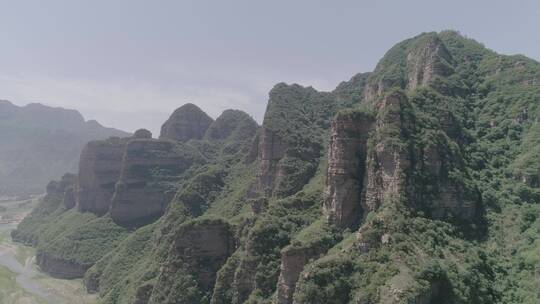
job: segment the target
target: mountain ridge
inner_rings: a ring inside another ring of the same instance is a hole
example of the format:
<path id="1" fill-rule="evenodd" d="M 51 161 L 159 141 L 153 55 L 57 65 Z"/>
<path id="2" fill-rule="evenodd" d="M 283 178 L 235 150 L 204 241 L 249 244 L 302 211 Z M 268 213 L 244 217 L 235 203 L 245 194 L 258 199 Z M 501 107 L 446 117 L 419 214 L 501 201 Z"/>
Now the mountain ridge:
<path id="1" fill-rule="evenodd" d="M 3 143 L 0 152 L 0 195 L 7 195 L 42 194 L 45 190 L 45 186 L 49 180 L 58 178 L 67 171 L 73 172 L 77 170 L 78 158 L 83 144 L 90 140 L 115 136 L 125 136 L 129 134 L 113 128 L 106 128 L 94 120 L 85 121 L 83 117 L 78 111 L 55 107 L 51 107 L 37 103 L 32 103 L 21 107 L 4 100 L 0 105 L 0 137 Z"/>
<path id="2" fill-rule="evenodd" d="M 540 133 L 540 63 L 520 56 L 502 56 L 453 31 L 424 33 L 396 44 L 385 54 L 373 72 L 357 74 L 331 92 L 319 92 L 310 87 L 280 83 L 271 90 L 263 124 L 250 123 L 248 114 L 213 120 L 186 119 L 185 115 L 174 115 L 164 124 L 182 127 L 161 140 L 123 139 L 132 143 L 152 141 L 151 145 L 123 151 L 121 169 L 134 177 L 107 188 L 109 192 L 132 194 L 164 187 L 172 194 L 160 216 L 128 227 L 115 221 L 114 212 L 82 213 L 61 203 L 70 201 L 69 191 L 50 186 L 48 195 L 12 235 L 13 239 L 36 245 L 43 265 L 59 261 L 69 268 L 74 263 L 85 268 L 76 275 L 83 278 L 88 291 L 99 293 L 102 303 L 210 303 L 215 304 L 268 303 L 285 304 L 318 303 L 537 303 L 539 286 L 534 268 L 540 264 L 540 191 L 539 187 Z M 177 171 L 166 162 L 171 153 L 190 156 L 185 169 Z M 138 211 L 149 211 L 164 200 L 150 198 L 144 202 L 132 203 Z M 242 117 L 236 128 L 252 127 L 244 136 L 226 136 L 216 131 L 229 130 Z M 154 141 L 176 148 L 155 148 Z M 65 182 L 78 189 L 73 180 L 67 177 Z M 116 199 L 102 201 L 112 207 Z M 83 166 L 78 176 L 87 174 Z M 130 162 L 130 152 L 137 162 Z M 55 275 L 55 268 L 45 270 Z M 109 228 L 113 235 L 103 234 Z"/>

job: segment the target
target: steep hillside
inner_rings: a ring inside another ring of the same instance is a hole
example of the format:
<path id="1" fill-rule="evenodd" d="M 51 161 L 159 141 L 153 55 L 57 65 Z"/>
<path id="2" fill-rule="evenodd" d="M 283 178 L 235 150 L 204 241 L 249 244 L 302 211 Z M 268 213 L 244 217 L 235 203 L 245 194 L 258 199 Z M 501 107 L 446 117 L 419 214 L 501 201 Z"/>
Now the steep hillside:
<path id="1" fill-rule="evenodd" d="M 538 120 L 540 116 L 540 64 L 526 57 L 500 55 L 453 31 L 425 33 L 399 43 L 387 52 L 372 73 L 358 74 L 331 92 L 319 92 L 310 87 L 280 83 L 271 90 L 263 123 L 260 128 L 245 112 L 227 110 L 215 122 L 191 103 L 178 109 L 164 125 L 160 141 L 148 139 L 142 130 L 137 137 L 88 145 L 98 147 L 100 157 L 82 158 L 78 180 L 70 176 L 50 185 L 47 197 L 13 234 L 14 239 L 36 244 L 42 269 L 54 275 L 65 274 L 65 264 L 83 279 L 89 292 L 99 293 L 102 303 L 200 303 L 223 304 L 258 303 L 538 303 L 540 286 L 538 270 L 540 263 L 540 149 Z M 95 194 L 91 206 L 101 206 L 98 210 L 83 209 L 85 188 Z M 87 174 L 103 177 L 90 186 L 84 186 Z M 78 208 L 71 208 L 73 194 Z"/>
<path id="2" fill-rule="evenodd" d="M 39 104 L 32 104 L 22 107 L 18 107 L 7 101 L 0 100 L 0 149 L 0 195 L 10 195 L 39 194 L 45 192 L 45 187 L 50 180 L 59 178 L 66 172 L 76 172 L 79 155 L 84 144 L 91 140 L 102 139 L 112 136 L 128 136 L 126 132 L 104 127 L 95 121 L 87 121 L 76 111 L 49 107 Z"/>

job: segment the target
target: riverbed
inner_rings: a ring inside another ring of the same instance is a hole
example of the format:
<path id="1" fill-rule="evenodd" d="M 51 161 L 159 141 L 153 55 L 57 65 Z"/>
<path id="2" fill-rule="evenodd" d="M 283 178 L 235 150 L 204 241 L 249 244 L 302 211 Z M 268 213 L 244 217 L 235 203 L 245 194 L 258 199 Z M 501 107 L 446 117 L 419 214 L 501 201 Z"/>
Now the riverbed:
<path id="1" fill-rule="evenodd" d="M 10 232 L 15 229 L 18 223 L 37 203 L 39 198 L 34 198 L 23 200 L 0 200 L 0 304 L 70 304 L 74 303 L 81 304 L 91 304 L 96 303 L 96 297 L 86 293 L 81 280 L 62 280 L 53 278 L 40 271 L 35 263 L 35 249 L 11 241 Z"/>

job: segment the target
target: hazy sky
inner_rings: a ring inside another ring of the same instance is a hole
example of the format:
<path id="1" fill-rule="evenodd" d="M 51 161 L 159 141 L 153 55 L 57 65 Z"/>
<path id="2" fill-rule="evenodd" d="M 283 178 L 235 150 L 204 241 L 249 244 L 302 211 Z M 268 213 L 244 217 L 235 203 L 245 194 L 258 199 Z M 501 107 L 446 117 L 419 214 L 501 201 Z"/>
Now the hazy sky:
<path id="1" fill-rule="evenodd" d="M 75 0 L 55 1 L 0 0 L 0 97 L 21 105 L 32 102 L 77 109 L 88 119 L 96 119 L 103 124 L 131 131 L 142 126 L 155 131 L 174 109 L 187 102 L 195 103 L 214 118 L 229 107 L 244 110 L 261 122 L 266 105 L 268 92 L 274 84 L 281 81 L 313 86 L 321 90 L 332 90 L 341 80 L 348 80 L 354 73 L 372 70 L 385 51 L 399 41 L 423 32 L 454 29 L 485 44 L 489 48 L 504 54 L 520 53 L 540 60 L 540 1 L 475 1 L 471 0 L 419 1 L 412 0 L 332 1 L 286 1 L 226 0 L 204 1 Z"/>

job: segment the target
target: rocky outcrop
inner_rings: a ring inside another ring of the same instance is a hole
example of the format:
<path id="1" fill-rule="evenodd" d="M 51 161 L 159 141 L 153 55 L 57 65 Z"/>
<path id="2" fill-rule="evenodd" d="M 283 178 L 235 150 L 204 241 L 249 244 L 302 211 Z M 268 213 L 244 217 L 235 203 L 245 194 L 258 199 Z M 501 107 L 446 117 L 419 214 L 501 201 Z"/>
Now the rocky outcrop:
<path id="1" fill-rule="evenodd" d="M 139 129 L 134 133 L 133 137 L 135 138 L 144 139 L 148 139 L 152 138 L 152 134 L 149 130 L 145 129 Z"/>
<path id="2" fill-rule="evenodd" d="M 251 139 L 256 133 L 258 126 L 254 119 L 246 113 L 239 110 L 233 110 L 226 110 L 210 125 L 205 134 L 204 138 L 211 140 L 222 140 L 241 141 Z"/>
<path id="3" fill-rule="evenodd" d="M 102 215 L 108 212 L 111 204 L 111 199 L 115 189 L 115 185 L 120 176 L 122 165 L 123 156 L 128 139 L 112 138 L 102 141 L 93 141 L 88 143 L 83 150 L 80 158 L 78 182 L 77 193 L 77 207 L 80 212 L 92 212 L 98 215 Z"/>
<path id="4" fill-rule="evenodd" d="M 236 304 L 243 303 L 248 299 L 250 294 L 256 288 L 255 277 L 257 273 L 257 269 L 258 261 L 253 258 L 245 258 L 240 261 L 238 266 L 235 272 L 232 284 L 233 294 L 233 298 L 232 302 Z"/>
<path id="5" fill-rule="evenodd" d="M 332 123 L 331 136 L 328 155 L 328 165 L 325 188 L 325 197 L 324 208 L 328 221 L 340 227 L 350 227 L 359 221 L 361 215 L 360 204 L 362 189 L 364 181 L 367 151 L 367 142 L 371 131 L 374 125 L 374 120 L 371 115 L 360 111 L 339 113 Z"/>
<path id="6" fill-rule="evenodd" d="M 276 304 L 289 304 L 293 303 L 293 297 L 298 279 L 305 266 L 311 259 L 315 259 L 325 252 L 325 248 L 315 246 L 312 248 L 304 248 L 288 247 L 283 250 L 281 258 L 280 274 L 277 285 L 277 289 Z"/>
<path id="7" fill-rule="evenodd" d="M 402 114 L 406 101 L 406 96 L 398 91 L 386 96 L 377 106 L 377 119 L 362 111 L 354 111 L 344 112 L 336 116 L 332 124 L 332 129 L 328 160 L 328 166 L 325 187 L 325 199 L 324 208 L 328 221 L 342 228 L 351 227 L 358 223 L 360 219 L 370 211 L 377 210 L 385 199 L 399 195 L 404 181 L 403 173 L 409 162 L 407 152 L 401 141 L 401 130 L 405 118 Z M 368 141 L 371 141 L 372 148 L 368 150 Z"/>
<path id="8" fill-rule="evenodd" d="M 194 225 L 189 229 L 184 230 L 174 241 L 174 247 L 175 253 L 183 257 L 184 260 L 189 262 L 196 271 L 197 281 L 207 289 L 214 284 L 216 273 L 226 260 L 235 251 L 235 242 L 231 228 L 228 223 L 220 220 L 204 220 Z"/>
<path id="9" fill-rule="evenodd" d="M 178 179 L 180 175 L 194 163 L 194 155 L 189 153 L 192 149 L 179 143 L 165 140 L 143 139 L 132 139 L 127 143 L 121 171 L 111 205 L 110 212 L 111 216 L 115 222 L 125 225 L 142 225 L 160 217 L 176 191 L 174 180 Z"/>
<path id="10" fill-rule="evenodd" d="M 390 49 L 378 64 L 375 70 L 369 77 L 363 93 L 365 101 L 375 101 L 384 96 L 386 92 L 393 88 L 398 88 L 410 90 L 431 84 L 436 77 L 441 76 L 448 76 L 454 72 L 454 61 L 451 54 L 436 33 L 429 33 L 423 35 L 418 39 L 407 40 Z"/>
<path id="11" fill-rule="evenodd" d="M 76 206 L 76 195 L 75 182 L 73 185 L 69 187 L 65 190 L 62 202 L 66 209 L 70 209 Z"/>
<path id="12" fill-rule="evenodd" d="M 166 139 L 185 142 L 191 139 L 202 139 L 210 125 L 212 124 L 213 120 L 196 105 L 188 103 L 175 110 L 168 120 L 161 127 L 160 139 Z"/>
<path id="13" fill-rule="evenodd" d="M 298 192 L 314 175 L 318 166 L 318 162 L 324 151 L 325 140 L 322 134 L 326 134 L 338 103 L 335 96 L 331 93 L 325 92 L 318 92 L 311 87 L 303 87 L 295 84 L 291 85 L 279 83 L 271 91 L 266 113 L 259 136 L 258 146 L 253 146 L 251 152 L 257 151 L 260 167 L 257 179 L 251 190 L 252 196 L 261 195 L 265 196 L 284 197 Z M 348 90 L 344 87 L 343 94 Z"/>
<path id="14" fill-rule="evenodd" d="M 36 262 L 40 269 L 53 277 L 63 279 L 72 279 L 79 278 L 83 277 L 84 273 L 92 266 L 90 265 L 82 265 L 62 259 L 55 258 L 39 251 L 38 251 L 36 255 Z"/>
<path id="15" fill-rule="evenodd" d="M 218 219 L 200 219 L 185 223 L 176 232 L 172 242 L 167 261 L 161 270 L 149 301 L 149 303 L 176 303 L 177 298 L 171 298 L 171 294 L 177 294 L 177 289 L 182 287 L 175 284 L 182 284 L 174 279 L 178 276 L 184 276 L 188 275 L 194 279 L 200 289 L 207 292 L 211 292 L 215 283 L 217 272 L 224 265 L 228 258 L 235 250 L 235 241 L 231 226 L 225 221 Z"/>
<path id="16" fill-rule="evenodd" d="M 59 181 L 52 181 L 47 185 L 46 190 L 46 194 L 49 198 L 53 198 L 61 200 L 65 197 L 66 191 L 68 191 L 74 187 L 76 183 L 76 175 L 69 173 L 65 173 Z"/>
<path id="17" fill-rule="evenodd" d="M 272 196 L 279 174 L 279 162 L 285 155 L 286 149 L 286 145 L 280 137 L 274 132 L 266 128 L 263 128 L 261 133 L 260 142 L 258 150 L 259 151 L 260 169 L 257 178 L 256 191 L 267 196 Z"/>
<path id="18" fill-rule="evenodd" d="M 403 138 L 402 129 L 410 126 L 411 118 L 406 115 L 406 108 L 409 107 L 407 98 L 402 91 L 393 91 L 385 96 L 377 105 L 377 116 L 373 141 L 374 149 L 371 150 L 367 158 L 366 165 L 365 188 L 361 205 L 365 215 L 370 211 L 377 210 L 385 200 L 399 199 L 399 197 L 405 190 L 405 172 L 409 169 L 410 163 L 410 157 L 407 145 L 407 140 Z"/>
<path id="19" fill-rule="evenodd" d="M 418 87 L 427 85 L 437 76 L 449 76 L 453 71 L 451 64 L 453 60 L 448 50 L 439 38 L 435 36 L 428 36 L 426 41 L 419 46 L 408 53 L 407 58 L 408 84 L 408 89 L 414 89 Z"/>

